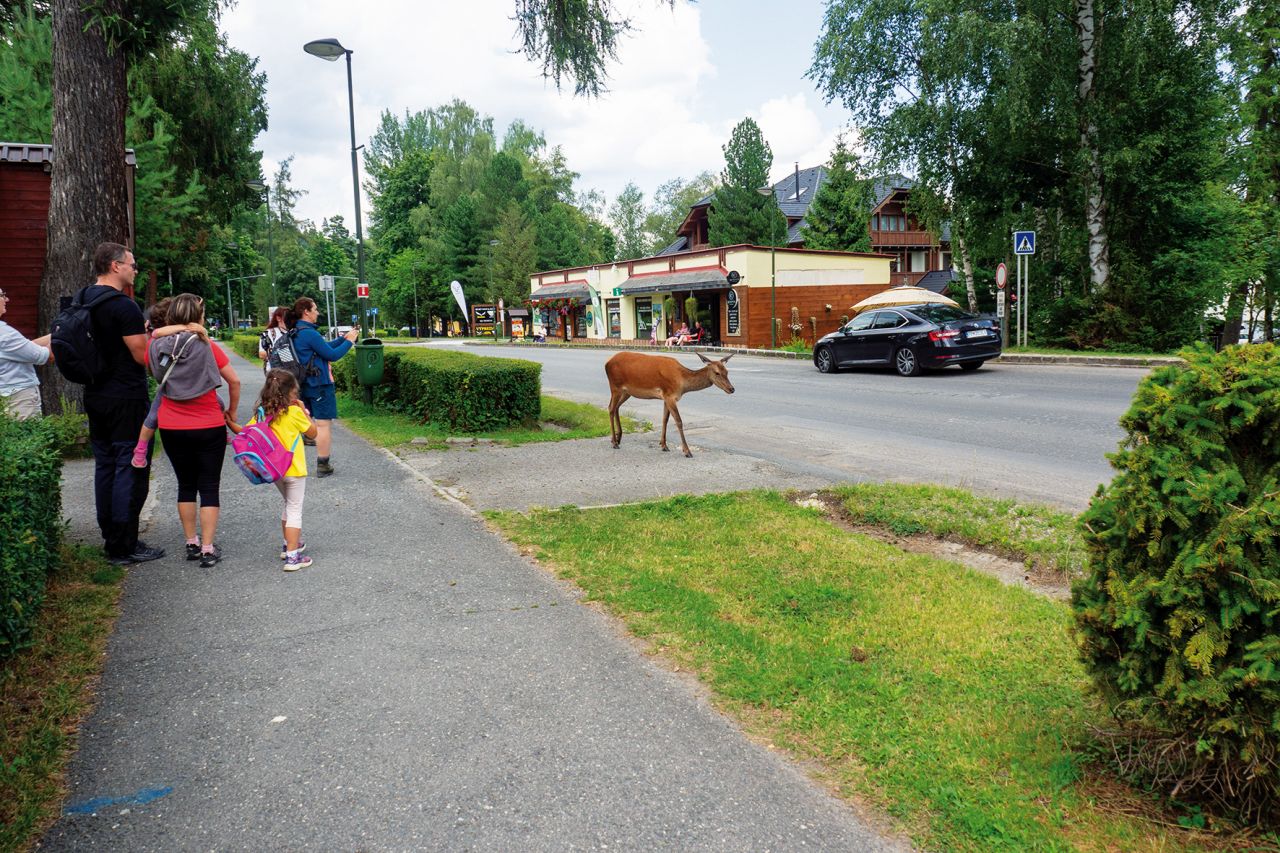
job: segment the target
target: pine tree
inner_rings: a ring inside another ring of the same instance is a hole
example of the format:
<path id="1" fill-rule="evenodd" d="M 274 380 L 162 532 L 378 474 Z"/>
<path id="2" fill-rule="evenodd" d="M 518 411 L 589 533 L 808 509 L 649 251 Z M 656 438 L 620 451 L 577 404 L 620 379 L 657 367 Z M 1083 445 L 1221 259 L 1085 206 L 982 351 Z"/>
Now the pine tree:
<path id="1" fill-rule="evenodd" d="M 787 224 L 771 194 L 763 196 L 758 190 L 767 185 L 773 158 L 772 151 L 754 120 L 746 118 L 736 126 L 727 145 L 723 148 L 726 164 L 721 176 L 722 183 L 709 212 L 709 241 L 714 246 L 745 244 L 786 246 Z"/>
<path id="2" fill-rule="evenodd" d="M 806 214 L 806 223 L 802 233 L 806 248 L 843 251 L 870 251 L 871 245 L 868 221 L 874 201 L 871 181 L 862 175 L 857 154 L 849 149 L 843 137 L 838 140 L 826 178 L 818 190 Z"/>

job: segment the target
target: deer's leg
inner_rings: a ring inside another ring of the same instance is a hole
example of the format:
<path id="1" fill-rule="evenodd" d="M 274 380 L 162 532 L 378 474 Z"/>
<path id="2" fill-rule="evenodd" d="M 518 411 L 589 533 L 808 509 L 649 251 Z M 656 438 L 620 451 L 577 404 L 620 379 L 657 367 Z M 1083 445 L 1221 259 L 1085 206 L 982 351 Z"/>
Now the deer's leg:
<path id="1" fill-rule="evenodd" d="M 619 449 L 622 435 L 622 428 L 620 414 L 620 407 L 630 395 L 619 389 L 612 392 L 609 407 L 611 434 L 611 444 L 614 449 Z"/>
<path id="2" fill-rule="evenodd" d="M 687 457 L 692 457 L 692 454 L 685 438 L 682 421 L 675 401 L 672 400 L 667 403 L 666 409 L 674 419 L 680 437 L 683 454 Z M 664 437 L 665 435 L 665 416 L 664 418 Z"/>
<path id="3" fill-rule="evenodd" d="M 668 404 L 664 400 L 664 410 L 662 424 L 662 428 L 659 446 L 663 452 L 669 451 L 666 440 L 668 420 L 670 415 L 670 409 Z"/>

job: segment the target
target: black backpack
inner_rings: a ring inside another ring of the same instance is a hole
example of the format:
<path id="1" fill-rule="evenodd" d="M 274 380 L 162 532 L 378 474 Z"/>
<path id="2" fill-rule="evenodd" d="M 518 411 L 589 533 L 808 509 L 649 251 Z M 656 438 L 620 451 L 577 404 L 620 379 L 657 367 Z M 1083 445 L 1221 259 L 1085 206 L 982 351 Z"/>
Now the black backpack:
<path id="1" fill-rule="evenodd" d="M 281 369 L 293 374 L 301 388 L 307 375 L 314 375 L 312 369 L 313 355 L 306 365 L 301 364 L 294 344 L 298 329 L 293 329 L 278 337 L 268 350 L 267 369 Z"/>
<path id="2" fill-rule="evenodd" d="M 85 294 L 88 288 L 82 288 L 62 309 L 53 322 L 50 333 L 50 345 L 57 368 L 67 380 L 81 384 L 91 384 L 102 380 L 109 367 L 101 354 L 98 343 L 94 338 L 91 309 L 114 297 L 126 297 L 123 292 L 109 288 L 85 302 Z"/>

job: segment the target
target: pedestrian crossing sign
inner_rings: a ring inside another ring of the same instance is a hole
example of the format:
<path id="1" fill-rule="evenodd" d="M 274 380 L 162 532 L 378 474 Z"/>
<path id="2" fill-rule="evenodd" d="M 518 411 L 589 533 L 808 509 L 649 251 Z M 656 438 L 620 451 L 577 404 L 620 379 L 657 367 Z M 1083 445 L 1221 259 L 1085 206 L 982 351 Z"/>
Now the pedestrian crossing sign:
<path id="1" fill-rule="evenodd" d="M 1036 235 L 1034 231 L 1016 231 L 1014 234 L 1014 251 L 1015 255 L 1031 255 L 1035 254 L 1035 243 Z"/>

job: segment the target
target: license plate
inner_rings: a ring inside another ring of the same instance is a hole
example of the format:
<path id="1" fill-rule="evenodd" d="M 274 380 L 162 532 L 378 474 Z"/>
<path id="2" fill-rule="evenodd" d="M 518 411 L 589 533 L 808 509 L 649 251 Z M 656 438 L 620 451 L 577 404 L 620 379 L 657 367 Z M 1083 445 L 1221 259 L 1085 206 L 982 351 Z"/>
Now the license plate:
<path id="1" fill-rule="evenodd" d="M 965 336 L 967 339 L 971 339 L 989 337 L 995 334 L 990 330 L 982 329 L 967 332 Z"/>

